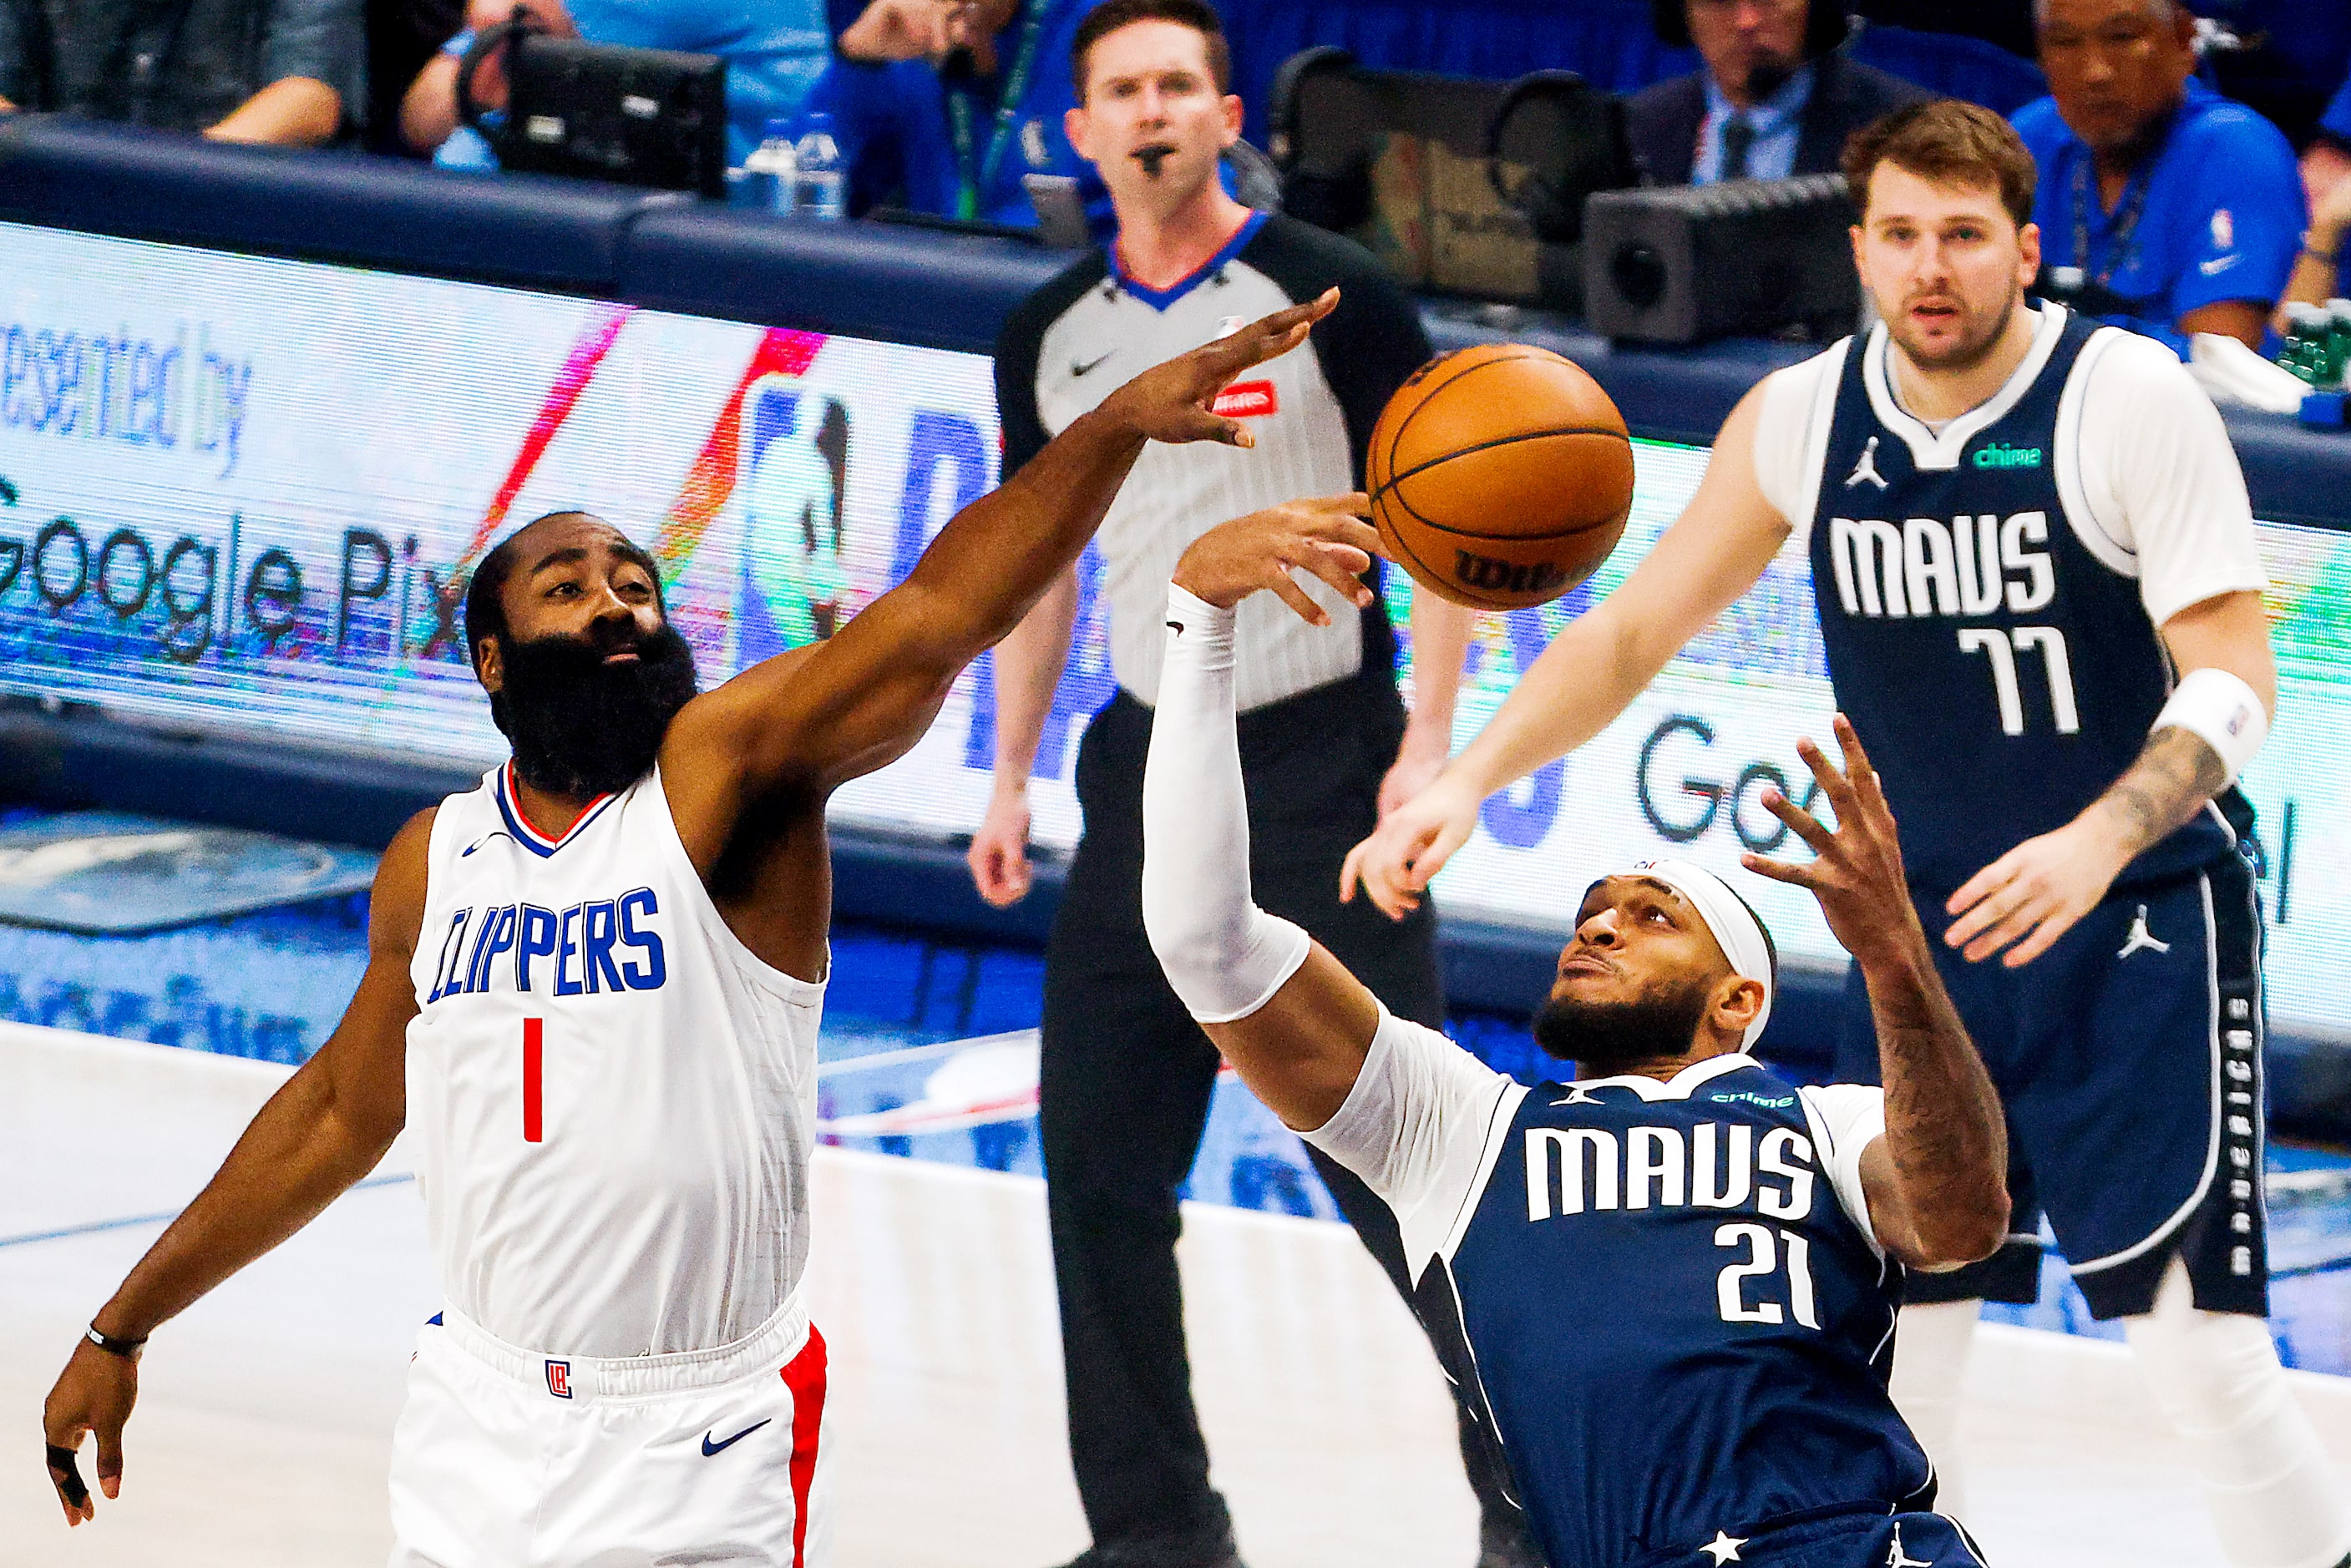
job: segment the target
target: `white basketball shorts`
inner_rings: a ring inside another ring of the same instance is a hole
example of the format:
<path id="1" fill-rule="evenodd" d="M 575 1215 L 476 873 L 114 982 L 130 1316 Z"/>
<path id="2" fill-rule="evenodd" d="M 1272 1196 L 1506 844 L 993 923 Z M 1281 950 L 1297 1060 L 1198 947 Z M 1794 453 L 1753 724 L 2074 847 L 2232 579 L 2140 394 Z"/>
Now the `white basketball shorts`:
<path id="1" fill-rule="evenodd" d="M 825 1563 L 829 1490 L 822 1438 L 827 1376 L 825 1344 L 796 1301 L 746 1340 L 708 1352 L 637 1358 L 556 1357 L 507 1345 L 449 1311 L 422 1331 L 394 1438 L 390 1481 L 393 1568 L 641 1568 L 680 1563 L 810 1568 Z"/>

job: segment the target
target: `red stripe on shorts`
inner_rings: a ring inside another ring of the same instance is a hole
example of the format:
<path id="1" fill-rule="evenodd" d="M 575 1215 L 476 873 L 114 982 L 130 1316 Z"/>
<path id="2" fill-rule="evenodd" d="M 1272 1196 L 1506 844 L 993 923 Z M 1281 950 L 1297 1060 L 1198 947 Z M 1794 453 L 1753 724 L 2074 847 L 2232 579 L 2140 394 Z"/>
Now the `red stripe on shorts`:
<path id="1" fill-rule="evenodd" d="M 781 1370 L 781 1376 L 793 1398 L 792 1432 L 789 1479 L 795 1504 L 792 1568 L 804 1568 L 810 1499 L 828 1378 L 827 1348 L 822 1335 L 811 1323 L 804 1348 Z"/>

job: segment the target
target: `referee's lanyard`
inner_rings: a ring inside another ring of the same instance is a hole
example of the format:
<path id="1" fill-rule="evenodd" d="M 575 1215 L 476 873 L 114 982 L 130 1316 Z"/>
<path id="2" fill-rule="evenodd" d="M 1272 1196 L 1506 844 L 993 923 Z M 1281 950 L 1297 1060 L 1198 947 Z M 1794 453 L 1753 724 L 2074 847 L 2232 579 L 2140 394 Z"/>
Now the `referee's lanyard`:
<path id="1" fill-rule="evenodd" d="M 2151 189 L 2152 180 L 2178 112 L 2174 110 L 2165 128 L 2127 182 L 2110 234 L 2111 246 L 2105 266 L 2091 271 L 2091 219 L 2095 154 L 2084 145 L 2085 156 L 2075 163 L 2071 189 L 2074 250 L 2072 260 L 2091 284 L 2110 293 L 2113 277 L 2130 267 L 2137 258 L 2137 234 Z"/>
<path id="2" fill-rule="evenodd" d="M 967 222 L 978 219 L 982 190 L 991 187 L 1000 169 L 1034 66 L 1048 4 L 1043 0 L 1024 0 L 1022 33 L 1011 67 L 1002 78 L 992 132 L 984 157 L 976 161 L 976 111 L 969 90 L 960 86 L 949 86 L 947 102 L 959 182 L 956 205 L 956 218 Z"/>

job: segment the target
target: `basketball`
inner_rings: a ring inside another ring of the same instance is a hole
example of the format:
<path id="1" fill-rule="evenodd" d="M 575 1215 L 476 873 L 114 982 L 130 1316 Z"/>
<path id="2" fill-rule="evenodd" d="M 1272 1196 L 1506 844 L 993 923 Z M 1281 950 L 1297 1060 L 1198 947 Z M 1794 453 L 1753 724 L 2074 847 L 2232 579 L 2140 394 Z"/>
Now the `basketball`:
<path id="1" fill-rule="evenodd" d="M 1610 398 L 1584 370 L 1559 354 L 1529 345 L 1496 344 L 1470 348 L 1432 359 L 1398 389 L 1383 411 L 1371 438 L 1366 479 L 1374 523 L 1394 557 L 1418 584 L 1458 604 L 1502 611 L 1546 603 L 1584 581 L 1606 558 L 1624 530 L 1634 493 L 1634 466 L 1626 423 Z"/>

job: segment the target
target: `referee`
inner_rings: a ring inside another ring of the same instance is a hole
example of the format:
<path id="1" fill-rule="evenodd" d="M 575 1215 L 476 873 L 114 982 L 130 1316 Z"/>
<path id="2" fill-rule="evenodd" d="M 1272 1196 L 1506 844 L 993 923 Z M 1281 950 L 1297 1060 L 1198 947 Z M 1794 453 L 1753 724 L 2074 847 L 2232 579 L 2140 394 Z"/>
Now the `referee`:
<path id="1" fill-rule="evenodd" d="M 1118 228 L 1112 250 L 1081 260 L 1023 305 L 998 338 L 995 367 L 1008 475 L 1129 375 L 1217 337 L 1238 323 L 1340 286 L 1343 299 L 1308 344 L 1228 389 L 1217 409 L 1250 422 L 1254 450 L 1148 449 L 1098 532 L 1115 694 L 1086 729 L 1075 777 L 1085 824 L 1047 952 L 1040 1119 L 1063 1338 L 1071 1460 L 1094 1544 L 1071 1568 L 1238 1568 L 1228 1511 L 1214 1488 L 1189 1387 L 1176 1262 L 1177 1198 L 1203 1132 L 1219 1056 L 1165 982 L 1141 921 L 1141 787 L 1161 659 L 1165 584 L 1183 549 L 1215 524 L 1301 498 L 1359 490 L 1370 431 L 1388 397 L 1431 352 L 1412 301 L 1360 247 L 1307 224 L 1243 208 L 1219 184 L 1219 152 L 1238 140 L 1241 113 L 1217 14 L 1199 0 L 1104 0 L 1073 35 L 1071 140 L 1108 186 Z M 1257 898 L 1318 936 L 1402 1017 L 1439 1024 L 1443 1005 L 1429 912 L 1393 926 L 1366 903 L 1339 904 L 1336 873 L 1350 845 L 1376 823 L 1384 791 L 1404 799 L 1443 767 L 1470 615 L 1424 595 L 1416 599 L 1416 701 L 1410 725 L 1395 685 L 1395 638 L 1380 606 L 1360 610 L 1311 582 L 1329 624 L 1313 628 L 1269 594 L 1240 610 L 1239 740 L 1259 846 L 1251 867 Z M 969 858 L 981 895 L 1006 906 L 1029 889 L 1027 782 L 1071 642 L 1079 589 L 1072 571 L 996 652 L 996 788 Z M 1537 1563 L 1489 1444 L 1464 1424 L 1464 1457 L 1481 1503 L 1482 1564 Z M 1315 1165 L 1397 1288 L 1411 1296 L 1395 1217 L 1354 1176 L 1316 1154 Z"/>

